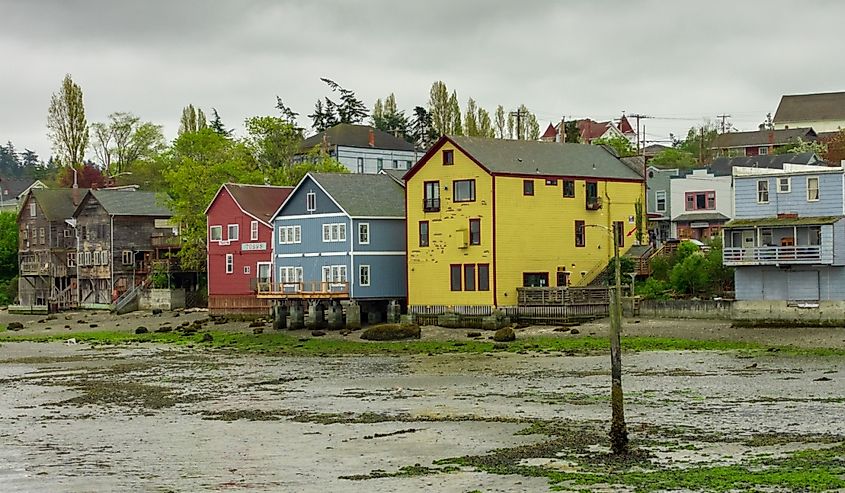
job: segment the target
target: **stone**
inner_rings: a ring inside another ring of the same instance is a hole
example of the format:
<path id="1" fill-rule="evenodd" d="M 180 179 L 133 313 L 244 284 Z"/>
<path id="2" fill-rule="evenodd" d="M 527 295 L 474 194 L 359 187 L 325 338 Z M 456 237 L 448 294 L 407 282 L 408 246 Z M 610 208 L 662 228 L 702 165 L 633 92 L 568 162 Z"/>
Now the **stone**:
<path id="1" fill-rule="evenodd" d="M 347 329 L 352 329 L 352 330 L 361 328 L 361 311 L 360 306 L 357 302 L 353 301 L 346 306 L 346 325 Z"/>
<path id="2" fill-rule="evenodd" d="M 253 334 L 258 335 L 258 334 L 262 334 L 264 331 L 263 327 L 257 327 L 253 328 Z"/>
<path id="3" fill-rule="evenodd" d="M 409 339 L 419 339 L 421 336 L 421 330 L 419 326 L 415 324 L 411 325 L 383 324 L 367 328 L 361 334 L 360 339 L 376 341 L 385 341 Z"/>
<path id="4" fill-rule="evenodd" d="M 322 330 L 313 330 L 310 334 L 314 337 L 321 337 L 326 335 L 326 332 Z"/>
<path id="5" fill-rule="evenodd" d="M 214 338 L 213 338 L 212 334 L 205 332 L 207 333 L 203 333 L 201 338 L 200 341 L 203 342 L 212 342 Z"/>
<path id="6" fill-rule="evenodd" d="M 13 331 L 22 330 L 24 327 L 22 323 L 20 322 L 10 322 L 7 326 L 7 330 Z"/>
<path id="7" fill-rule="evenodd" d="M 477 338 L 482 336 L 481 332 L 473 331 L 471 332 L 467 332 L 466 336 L 469 338 Z"/>
<path id="8" fill-rule="evenodd" d="M 264 327 L 265 323 L 264 321 L 258 320 L 259 321 L 254 321 L 249 323 L 248 328 L 251 328 Z"/>
<path id="9" fill-rule="evenodd" d="M 89 327 L 92 328 L 97 328 L 98 326 L 98 324 L 89 324 Z"/>
<path id="10" fill-rule="evenodd" d="M 574 335 L 580 334 L 580 331 L 576 328 L 572 328 L 569 332 Z"/>
<path id="11" fill-rule="evenodd" d="M 516 335 L 512 328 L 507 327 L 497 330 L 494 335 L 492 339 L 496 342 L 511 342 L 516 340 Z"/>
<path id="12" fill-rule="evenodd" d="M 161 333 L 167 333 L 172 331 L 173 330 L 172 327 L 168 326 L 162 326 L 157 329 L 156 328 L 156 332 Z"/>
<path id="13" fill-rule="evenodd" d="M 159 308 L 156 308 L 152 309 L 152 315 L 161 315 L 163 311 Z"/>
<path id="14" fill-rule="evenodd" d="M 144 334 L 148 333 L 148 329 L 145 327 L 141 326 L 135 329 L 135 334 Z"/>

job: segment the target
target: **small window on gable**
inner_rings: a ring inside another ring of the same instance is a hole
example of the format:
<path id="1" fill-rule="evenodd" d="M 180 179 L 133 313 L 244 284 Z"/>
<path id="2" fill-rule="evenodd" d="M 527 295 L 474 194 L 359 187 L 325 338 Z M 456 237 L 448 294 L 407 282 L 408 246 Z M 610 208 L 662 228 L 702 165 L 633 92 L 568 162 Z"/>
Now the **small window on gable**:
<path id="1" fill-rule="evenodd" d="M 239 240 L 239 224 L 231 224 L 227 226 L 227 240 L 233 241 Z"/>
<path id="2" fill-rule="evenodd" d="M 445 165 L 453 165 L 454 163 L 454 151 L 452 150 L 443 150 L 442 153 L 442 164 Z"/>
<path id="3" fill-rule="evenodd" d="M 358 169 L 358 173 L 364 173 L 364 158 L 362 157 L 358 157 L 357 160 Z"/>
<path id="4" fill-rule="evenodd" d="M 29 204 L 29 209 L 30 217 L 36 217 L 36 213 L 37 209 L 36 203 L 34 201 Z"/>
<path id="5" fill-rule="evenodd" d="M 313 192 L 308 192 L 306 196 L 306 210 L 310 212 L 312 212 L 316 210 L 316 194 Z"/>

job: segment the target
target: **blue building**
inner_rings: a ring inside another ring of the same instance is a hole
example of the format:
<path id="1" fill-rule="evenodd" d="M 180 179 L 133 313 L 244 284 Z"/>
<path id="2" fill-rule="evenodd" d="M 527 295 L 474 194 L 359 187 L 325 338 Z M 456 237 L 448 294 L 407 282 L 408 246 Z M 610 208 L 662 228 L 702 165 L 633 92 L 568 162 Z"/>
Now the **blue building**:
<path id="1" fill-rule="evenodd" d="M 277 275 L 273 290 L 279 299 L 380 301 L 406 299 L 404 189 L 401 183 L 387 174 L 345 174 L 309 173 L 300 182 L 274 217 L 274 271 Z"/>
<path id="2" fill-rule="evenodd" d="M 741 301 L 784 301 L 789 305 L 814 306 L 819 302 L 845 300 L 845 175 L 842 167 L 786 164 L 780 169 L 738 167 L 733 169 L 735 214 L 734 219 L 726 224 L 723 233 L 723 264 L 735 268 L 736 300 Z"/>
<path id="3" fill-rule="evenodd" d="M 416 151 L 414 145 L 400 138 L 371 126 L 350 124 L 336 125 L 305 139 L 301 146 L 301 152 L 294 158 L 301 161 L 309 158 L 307 153 L 318 147 L 342 164 L 352 173 L 378 173 L 383 170 L 399 170 L 406 171 L 425 153 Z"/>

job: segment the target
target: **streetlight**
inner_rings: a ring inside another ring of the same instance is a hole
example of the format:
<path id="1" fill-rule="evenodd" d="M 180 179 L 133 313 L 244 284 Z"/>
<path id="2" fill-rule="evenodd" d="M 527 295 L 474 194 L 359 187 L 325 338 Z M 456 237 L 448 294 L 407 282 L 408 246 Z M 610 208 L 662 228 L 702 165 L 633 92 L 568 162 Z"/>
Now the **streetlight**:
<path id="1" fill-rule="evenodd" d="M 628 438 L 624 415 L 621 361 L 621 329 L 622 319 L 621 296 L 621 270 L 619 252 L 619 232 L 617 228 L 610 229 L 602 225 L 595 224 L 586 226 L 602 228 L 613 235 L 615 283 L 613 294 L 613 301 L 610 307 L 611 379 L 611 394 L 612 416 L 610 434 L 612 454 L 623 455 L 628 454 Z"/>

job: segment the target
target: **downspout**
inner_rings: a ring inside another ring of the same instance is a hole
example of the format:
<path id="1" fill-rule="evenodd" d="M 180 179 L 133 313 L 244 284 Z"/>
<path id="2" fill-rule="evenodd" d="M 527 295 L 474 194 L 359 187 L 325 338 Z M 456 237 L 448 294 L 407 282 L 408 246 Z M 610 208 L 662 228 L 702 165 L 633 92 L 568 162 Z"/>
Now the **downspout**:
<path id="1" fill-rule="evenodd" d="M 109 296 L 113 296 L 114 290 L 114 275 L 113 262 L 114 258 L 113 251 L 113 243 L 114 219 L 114 215 L 110 215 L 110 231 L 109 246 L 109 250 L 111 257 L 109 260 L 109 266 L 111 282 Z M 134 271 L 134 261 L 133 263 L 133 273 Z"/>
<path id="2" fill-rule="evenodd" d="M 604 194 L 606 199 L 607 207 L 606 222 L 607 220 L 606 228 L 609 233 L 606 237 L 608 241 L 607 246 L 608 263 L 612 257 L 612 252 L 614 245 L 612 223 L 611 208 L 611 204 L 610 197 L 608 193 L 608 182 L 604 180 Z"/>

